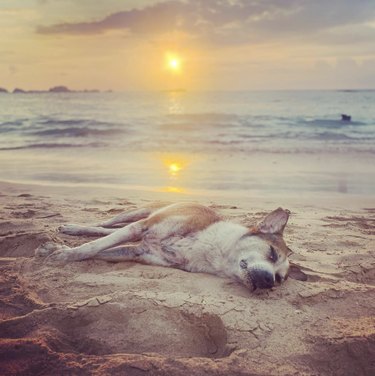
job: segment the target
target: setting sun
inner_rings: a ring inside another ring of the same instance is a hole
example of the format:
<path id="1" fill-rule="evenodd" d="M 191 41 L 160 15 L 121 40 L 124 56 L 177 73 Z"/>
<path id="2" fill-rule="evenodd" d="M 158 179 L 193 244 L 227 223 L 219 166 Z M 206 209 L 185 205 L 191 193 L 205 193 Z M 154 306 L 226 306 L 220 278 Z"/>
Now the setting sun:
<path id="1" fill-rule="evenodd" d="M 169 67 L 174 70 L 177 70 L 180 66 L 180 62 L 179 60 L 175 58 L 175 59 L 170 60 L 169 63 Z"/>
<path id="2" fill-rule="evenodd" d="M 181 69 L 181 58 L 173 54 L 168 53 L 166 56 L 166 63 L 168 70 L 169 70 L 175 73 L 179 72 Z"/>

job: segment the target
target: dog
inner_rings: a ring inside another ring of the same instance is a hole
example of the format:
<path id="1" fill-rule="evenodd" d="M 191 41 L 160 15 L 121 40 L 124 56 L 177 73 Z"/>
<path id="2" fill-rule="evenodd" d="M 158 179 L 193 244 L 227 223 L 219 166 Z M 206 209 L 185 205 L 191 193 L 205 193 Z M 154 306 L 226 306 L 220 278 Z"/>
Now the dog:
<path id="1" fill-rule="evenodd" d="M 259 223 L 251 228 L 225 220 L 212 209 L 199 204 L 178 203 L 162 207 L 144 207 L 123 213 L 110 220 L 91 227 L 75 225 L 63 225 L 58 229 L 63 233 L 71 235 L 103 236 L 95 240 L 74 248 L 52 243 L 48 243 L 36 249 L 36 256 L 45 256 L 49 260 L 67 262 L 94 259 L 104 260 L 112 262 L 133 261 L 154 265 L 178 268 L 190 272 L 203 272 L 230 278 L 243 284 L 250 290 L 271 288 L 284 282 L 290 272 L 288 256 L 291 251 L 283 241 L 283 232 L 290 214 L 289 210 L 279 208 L 271 212 Z"/>

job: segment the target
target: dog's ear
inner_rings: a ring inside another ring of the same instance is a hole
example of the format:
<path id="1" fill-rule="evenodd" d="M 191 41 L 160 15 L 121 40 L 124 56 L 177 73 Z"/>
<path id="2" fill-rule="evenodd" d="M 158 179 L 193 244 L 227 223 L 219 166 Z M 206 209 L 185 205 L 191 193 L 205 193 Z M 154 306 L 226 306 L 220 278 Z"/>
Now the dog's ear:
<path id="1" fill-rule="evenodd" d="M 288 277 L 289 277 L 296 280 L 303 281 L 307 281 L 308 277 L 300 268 L 300 267 L 295 264 L 290 264 L 289 270 L 288 273 Z"/>
<path id="2" fill-rule="evenodd" d="M 286 225 L 290 214 L 290 210 L 286 210 L 279 208 L 269 214 L 257 225 L 252 230 L 253 233 L 259 233 L 278 234 L 282 234 L 284 229 Z"/>

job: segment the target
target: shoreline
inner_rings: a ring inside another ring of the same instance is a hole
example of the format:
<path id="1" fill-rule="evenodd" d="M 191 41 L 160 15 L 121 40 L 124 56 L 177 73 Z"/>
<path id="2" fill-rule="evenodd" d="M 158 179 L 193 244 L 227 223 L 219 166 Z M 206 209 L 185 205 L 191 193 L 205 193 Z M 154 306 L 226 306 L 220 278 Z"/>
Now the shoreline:
<path id="1" fill-rule="evenodd" d="M 370 194 L 366 195 L 342 193 L 318 192 L 305 192 L 296 194 L 295 192 L 272 194 L 268 192 L 243 191 L 221 191 L 205 190 L 187 191 L 169 190 L 146 187 L 136 187 L 109 185 L 96 185 L 81 183 L 51 183 L 23 182 L 0 180 L 0 194 L 3 192 L 7 193 L 16 192 L 20 194 L 31 191 L 33 194 L 46 195 L 51 194 L 56 196 L 69 197 L 73 195 L 78 199 L 82 200 L 90 198 L 107 199 L 115 198 L 119 199 L 124 198 L 130 198 L 138 203 L 144 200 L 169 201 L 195 201 L 205 204 L 215 201 L 220 204 L 239 205 L 244 210 L 255 208 L 267 208 L 271 205 L 281 206 L 286 205 L 298 207 L 324 207 L 330 209 L 362 209 L 368 207 L 374 207 L 374 196 Z"/>

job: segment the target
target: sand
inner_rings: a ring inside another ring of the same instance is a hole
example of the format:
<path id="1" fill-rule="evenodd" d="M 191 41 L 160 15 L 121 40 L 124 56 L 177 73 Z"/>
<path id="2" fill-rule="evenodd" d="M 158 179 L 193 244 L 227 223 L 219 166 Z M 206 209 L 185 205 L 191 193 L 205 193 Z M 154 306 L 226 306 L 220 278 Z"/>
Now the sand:
<path id="1" fill-rule="evenodd" d="M 115 191 L 91 191 L 83 187 L 69 188 L 48 187 L 1 183 L 0 188 L 0 375 L 293 375 L 375 375 L 375 241 L 375 209 L 369 201 L 344 197 L 339 200 L 300 197 L 287 203 L 270 199 L 186 197 L 181 195 Z M 232 220 L 251 225 L 270 209 L 287 204 L 292 213 L 284 238 L 294 251 L 291 260 L 302 268 L 308 277 L 307 281 L 289 280 L 280 287 L 251 293 L 232 281 L 214 276 L 128 262 L 115 264 L 102 261 L 86 261 L 67 264 L 49 264 L 34 256 L 34 250 L 45 241 L 63 242 L 70 246 L 81 244 L 85 239 L 59 234 L 55 228 L 64 223 L 91 224 L 110 217 L 122 211 L 165 198 L 173 202 L 179 200 L 195 200 L 215 208 Z"/>

